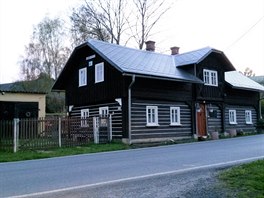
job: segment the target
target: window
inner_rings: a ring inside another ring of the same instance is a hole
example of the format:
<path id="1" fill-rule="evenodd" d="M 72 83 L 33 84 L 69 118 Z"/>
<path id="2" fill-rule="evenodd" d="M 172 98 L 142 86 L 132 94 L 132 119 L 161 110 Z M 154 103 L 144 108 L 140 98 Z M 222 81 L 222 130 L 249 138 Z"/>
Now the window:
<path id="1" fill-rule="evenodd" d="M 87 68 L 81 68 L 83 69 L 79 69 L 79 87 L 87 85 Z"/>
<path id="2" fill-rule="evenodd" d="M 81 112 L 81 127 L 88 127 L 88 122 L 87 118 L 89 117 L 89 109 L 82 109 Z"/>
<path id="3" fill-rule="evenodd" d="M 158 126 L 158 107 L 156 106 L 147 106 L 146 109 L 146 114 L 147 126 Z"/>
<path id="4" fill-rule="evenodd" d="M 252 115 L 251 110 L 246 110 L 245 113 L 245 118 L 246 124 L 252 124 Z"/>
<path id="5" fill-rule="evenodd" d="M 237 124 L 236 117 L 236 110 L 229 110 L 229 123 L 232 124 Z"/>
<path id="6" fill-rule="evenodd" d="M 104 107 L 100 107 L 99 110 L 99 115 L 103 117 L 104 117 L 108 116 L 109 112 L 109 110 L 108 106 Z"/>
<path id="7" fill-rule="evenodd" d="M 104 63 L 98 63 L 100 64 L 96 64 L 95 67 L 95 83 L 103 82 L 104 80 Z"/>
<path id="8" fill-rule="evenodd" d="M 205 85 L 216 86 L 218 86 L 218 78 L 217 73 L 216 71 L 208 70 L 204 69 L 203 72 L 203 78 Z"/>
<path id="9" fill-rule="evenodd" d="M 170 107 L 170 125 L 172 126 L 176 126 L 180 125 L 180 107 Z"/>

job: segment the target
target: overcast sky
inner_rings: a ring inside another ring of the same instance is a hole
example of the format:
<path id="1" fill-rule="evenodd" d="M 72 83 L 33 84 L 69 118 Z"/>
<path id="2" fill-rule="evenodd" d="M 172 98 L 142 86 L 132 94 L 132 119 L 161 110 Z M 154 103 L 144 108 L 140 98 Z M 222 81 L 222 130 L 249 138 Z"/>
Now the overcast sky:
<path id="1" fill-rule="evenodd" d="M 150 39 L 156 41 L 156 47 L 158 51 L 165 53 L 169 53 L 169 48 L 173 46 L 180 46 L 180 53 L 197 49 L 209 46 L 217 49 L 223 51 L 238 71 L 244 71 L 246 67 L 250 68 L 258 75 L 264 75 L 264 0 L 170 0 L 175 3 L 171 10 L 163 17 L 158 26 L 153 32 L 155 33 Z M 0 83 L 7 83 L 19 80 L 19 68 L 18 61 L 20 56 L 24 54 L 24 48 L 29 42 L 33 29 L 33 25 L 37 25 L 46 15 L 51 16 L 64 16 L 69 15 L 70 7 L 78 5 L 79 0 L 0 0 Z"/>

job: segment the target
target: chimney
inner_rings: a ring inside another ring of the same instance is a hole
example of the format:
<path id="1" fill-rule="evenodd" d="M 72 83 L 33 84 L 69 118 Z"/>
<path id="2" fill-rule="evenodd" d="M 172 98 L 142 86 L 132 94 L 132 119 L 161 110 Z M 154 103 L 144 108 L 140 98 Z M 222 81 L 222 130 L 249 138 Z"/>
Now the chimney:
<path id="1" fill-rule="evenodd" d="M 145 42 L 146 46 L 146 50 L 149 51 L 155 51 L 155 41 L 147 41 Z"/>
<path id="2" fill-rule="evenodd" d="M 179 47 L 174 46 L 174 47 L 169 48 L 171 49 L 171 55 L 175 55 L 179 54 Z"/>

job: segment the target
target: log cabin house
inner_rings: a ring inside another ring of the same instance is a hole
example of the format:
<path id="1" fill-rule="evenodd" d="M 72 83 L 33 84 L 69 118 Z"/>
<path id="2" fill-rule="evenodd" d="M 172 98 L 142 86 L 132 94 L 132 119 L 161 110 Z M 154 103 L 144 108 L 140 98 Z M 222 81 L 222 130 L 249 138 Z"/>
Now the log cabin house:
<path id="1" fill-rule="evenodd" d="M 178 47 L 171 47 L 171 55 L 158 53 L 155 52 L 155 41 L 146 42 L 146 50 L 139 50 L 96 40 L 88 40 L 87 42 L 75 48 L 59 77 L 53 86 L 53 90 L 65 90 L 67 107 L 69 116 L 86 118 L 101 115 L 112 114 L 112 124 L 113 138 L 122 140 L 129 143 L 156 141 L 162 141 L 170 139 L 177 139 L 206 136 L 216 130 L 224 132 L 230 129 L 241 129 L 245 131 L 254 131 L 259 115 L 259 94 L 264 91 L 264 87 L 239 73 L 222 51 L 209 47 L 204 48 L 180 54 Z"/>

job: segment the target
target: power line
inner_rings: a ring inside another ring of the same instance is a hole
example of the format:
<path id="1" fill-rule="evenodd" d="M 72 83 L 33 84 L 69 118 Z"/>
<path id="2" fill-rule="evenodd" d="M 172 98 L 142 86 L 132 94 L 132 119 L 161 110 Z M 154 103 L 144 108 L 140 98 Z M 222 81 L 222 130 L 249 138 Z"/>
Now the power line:
<path id="1" fill-rule="evenodd" d="M 243 38 L 245 36 L 259 23 L 260 23 L 261 20 L 264 19 L 264 15 L 255 23 L 246 31 L 237 39 L 226 48 L 226 50 L 230 49 L 230 48 Z"/>

